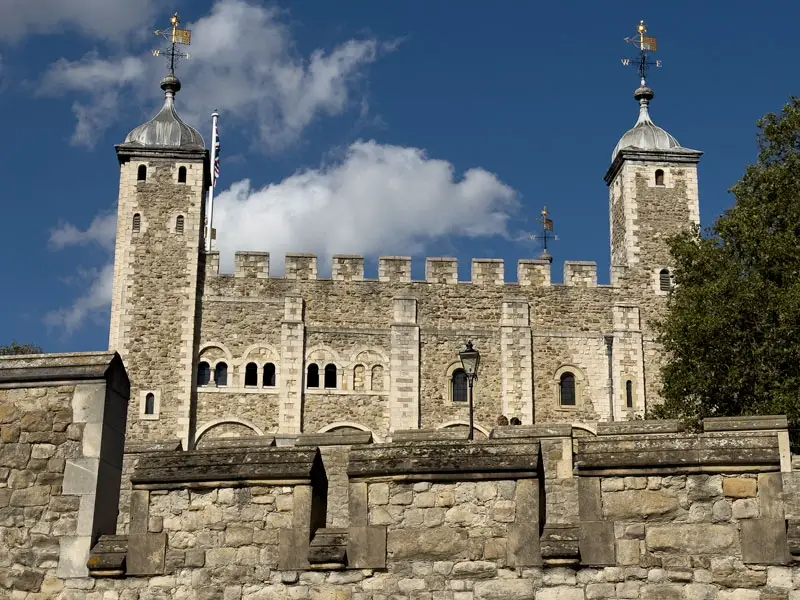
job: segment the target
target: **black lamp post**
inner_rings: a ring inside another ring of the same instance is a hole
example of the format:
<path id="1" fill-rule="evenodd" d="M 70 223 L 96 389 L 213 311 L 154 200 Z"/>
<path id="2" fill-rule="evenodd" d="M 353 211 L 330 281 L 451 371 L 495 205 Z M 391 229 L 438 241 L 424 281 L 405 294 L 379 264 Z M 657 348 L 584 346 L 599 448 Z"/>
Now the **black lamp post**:
<path id="1" fill-rule="evenodd" d="M 468 341 L 464 350 L 459 353 L 463 368 L 467 378 L 469 390 L 469 429 L 468 440 L 474 440 L 474 434 L 473 386 L 473 384 L 476 378 L 480 359 L 480 354 L 473 346 L 472 342 Z"/>

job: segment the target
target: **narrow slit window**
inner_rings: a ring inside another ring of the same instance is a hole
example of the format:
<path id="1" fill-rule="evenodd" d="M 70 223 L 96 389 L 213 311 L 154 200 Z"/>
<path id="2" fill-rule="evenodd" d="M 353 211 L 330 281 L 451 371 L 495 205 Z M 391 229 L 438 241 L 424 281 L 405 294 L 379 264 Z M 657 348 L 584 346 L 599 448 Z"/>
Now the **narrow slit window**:
<path id="1" fill-rule="evenodd" d="M 210 382 L 210 367 L 208 362 L 203 361 L 199 363 L 198 367 L 197 378 L 197 385 L 202 387 L 203 386 L 207 386 Z"/>
<path id="2" fill-rule="evenodd" d="M 180 166 L 178 172 L 178 182 L 181 183 L 186 183 L 186 181 L 187 171 L 185 166 Z"/>
<path id="3" fill-rule="evenodd" d="M 453 402 L 467 402 L 468 398 L 468 382 L 466 372 L 462 369 L 458 369 L 453 372 L 451 380 L 451 398 Z"/>
<path id="4" fill-rule="evenodd" d="M 314 364 L 310 364 L 307 369 L 307 378 L 306 380 L 308 388 L 319 388 L 319 369 L 318 365 Z"/>
<path id="5" fill-rule="evenodd" d="M 141 228 L 141 216 L 138 212 L 133 215 L 132 226 L 132 232 L 135 233 L 139 233 Z"/>
<path id="6" fill-rule="evenodd" d="M 155 415 L 155 395 L 151 392 L 146 394 L 145 401 L 144 415 Z"/>
<path id="7" fill-rule="evenodd" d="M 258 383 L 258 366 L 254 363 L 247 363 L 245 370 L 245 377 L 244 386 L 251 386 L 255 387 Z"/>
<path id="8" fill-rule="evenodd" d="M 384 371 L 383 366 L 379 365 L 375 365 L 372 369 L 371 374 L 371 389 L 374 391 L 384 391 Z"/>
<path id="9" fill-rule="evenodd" d="M 263 378 L 263 387 L 275 387 L 276 383 L 276 369 L 274 363 L 268 363 L 264 365 Z"/>
<path id="10" fill-rule="evenodd" d="M 627 379 L 626 384 L 626 408 L 633 408 L 633 400 L 632 381 Z"/>
<path id="11" fill-rule="evenodd" d="M 184 216 L 180 215 L 176 218 L 175 230 L 177 234 L 181 234 L 181 236 L 184 232 Z"/>
<path id="12" fill-rule="evenodd" d="M 139 165 L 138 169 L 137 170 L 137 180 L 138 182 L 142 182 L 146 181 L 147 177 L 147 167 L 144 165 Z"/>
<path id="13" fill-rule="evenodd" d="M 560 404 L 563 406 L 576 406 L 576 397 L 575 378 L 574 374 L 568 372 L 563 374 L 560 379 Z"/>
<path id="14" fill-rule="evenodd" d="M 664 186 L 664 171 L 658 168 L 655 172 L 655 185 L 658 186 Z"/>
<path id="15" fill-rule="evenodd" d="M 324 375 L 324 387 L 331 389 L 337 387 L 337 367 L 333 364 L 329 364 L 325 366 Z"/>
<path id="16" fill-rule="evenodd" d="M 215 367 L 215 384 L 218 386 L 227 386 L 228 371 L 228 367 L 226 363 L 220 361 Z"/>
<path id="17" fill-rule="evenodd" d="M 661 291 L 670 291 L 672 287 L 671 275 L 668 269 L 662 269 L 659 274 L 659 286 Z"/>

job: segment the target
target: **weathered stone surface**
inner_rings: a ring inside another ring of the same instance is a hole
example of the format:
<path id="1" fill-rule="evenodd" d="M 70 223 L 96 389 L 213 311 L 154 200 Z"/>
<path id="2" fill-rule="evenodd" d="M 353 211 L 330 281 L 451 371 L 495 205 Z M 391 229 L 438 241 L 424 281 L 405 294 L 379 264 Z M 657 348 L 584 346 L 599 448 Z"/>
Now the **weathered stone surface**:
<path id="1" fill-rule="evenodd" d="M 647 550 L 653 550 L 675 552 L 683 554 L 729 554 L 738 550 L 739 542 L 738 532 L 735 526 L 729 525 L 699 524 L 670 524 L 668 525 L 652 525 L 647 528 L 646 539 Z"/>
<path id="2" fill-rule="evenodd" d="M 522 579 L 499 579 L 497 580 L 476 582 L 474 589 L 474 600 L 535 600 L 533 581 Z M 567 597 L 558 600 L 573 600 Z M 551 596 L 549 600 L 554 600 L 557 596 Z"/>
<path id="3" fill-rule="evenodd" d="M 639 490 L 624 490 L 626 491 L 603 493 L 603 515 L 606 520 L 628 520 L 666 515 L 678 509 L 678 497 L 665 491 Z"/>
<path id="4" fill-rule="evenodd" d="M 768 564 L 787 564 L 789 560 L 786 532 L 786 522 L 782 519 L 770 519 L 763 518 L 742 520 L 740 524 L 742 535 L 742 558 L 745 563 Z"/>
<path id="5" fill-rule="evenodd" d="M 614 523 L 610 521 L 594 521 L 581 522 L 579 543 L 581 564 L 597 566 L 616 564 L 614 530 Z"/>
<path id="6" fill-rule="evenodd" d="M 394 530 L 388 531 L 387 549 L 390 559 L 399 560 L 450 560 L 462 558 L 471 558 L 470 553 L 471 546 L 466 530 L 442 527 L 434 529 L 414 529 Z"/>
<path id="7" fill-rule="evenodd" d="M 756 496 L 757 488 L 757 480 L 750 478 L 748 479 L 731 477 L 723 479 L 723 491 L 725 496 L 733 498 L 750 498 Z"/>

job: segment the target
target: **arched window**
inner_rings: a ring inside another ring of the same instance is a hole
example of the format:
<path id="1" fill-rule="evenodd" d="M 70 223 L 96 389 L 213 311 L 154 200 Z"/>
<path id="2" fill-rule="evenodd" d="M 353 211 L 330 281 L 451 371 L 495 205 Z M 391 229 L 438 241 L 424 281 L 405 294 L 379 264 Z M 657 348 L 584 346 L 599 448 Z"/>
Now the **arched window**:
<path id="1" fill-rule="evenodd" d="M 671 275 L 668 269 L 662 269 L 659 274 L 659 286 L 661 291 L 670 291 L 672 287 Z"/>
<path id="2" fill-rule="evenodd" d="M 137 170 L 137 181 L 142 182 L 146 181 L 147 177 L 147 167 L 144 165 L 139 165 L 138 169 Z"/>
<path id="3" fill-rule="evenodd" d="M 176 217 L 175 232 L 178 234 L 183 234 L 184 232 L 184 216 L 180 215 Z"/>
<path id="4" fill-rule="evenodd" d="M 276 383 L 276 369 L 274 363 L 268 363 L 264 365 L 263 378 L 263 387 L 275 387 Z"/>
<path id="5" fill-rule="evenodd" d="M 466 372 L 462 369 L 458 369 L 453 372 L 451 380 L 451 398 L 453 402 L 466 402 L 468 399 L 468 384 Z"/>
<path id="6" fill-rule="evenodd" d="M 155 414 L 155 395 L 151 392 L 146 394 L 145 400 L 144 415 L 151 415 Z"/>
<path id="7" fill-rule="evenodd" d="M 197 378 L 197 386 L 207 386 L 210 382 L 210 367 L 208 362 L 203 361 L 199 363 L 198 367 Z"/>
<path id="8" fill-rule="evenodd" d="M 376 365 L 372 367 L 371 388 L 374 391 L 384 391 L 384 368 L 380 365 Z"/>
<path id="9" fill-rule="evenodd" d="M 318 365 L 314 364 L 310 364 L 307 369 L 306 387 L 311 388 L 319 388 L 319 369 Z"/>
<path id="10" fill-rule="evenodd" d="M 560 384 L 560 405 L 565 406 L 576 406 L 576 395 L 575 378 L 574 373 L 566 372 L 561 375 L 559 386 Z"/>
<path id="11" fill-rule="evenodd" d="M 626 384 L 626 408 L 633 408 L 633 398 L 632 381 L 627 379 Z"/>
<path id="12" fill-rule="evenodd" d="M 333 364 L 329 364 L 325 366 L 324 373 L 324 387 L 331 389 L 337 387 L 337 367 Z"/>
<path id="13" fill-rule="evenodd" d="M 140 232 L 141 224 L 141 216 L 138 212 L 133 215 L 132 226 L 132 232 L 134 233 L 138 233 Z"/>
<path id="14" fill-rule="evenodd" d="M 186 183 L 186 179 L 187 171 L 185 166 L 180 166 L 178 172 L 178 182 L 181 183 Z"/>
<path id="15" fill-rule="evenodd" d="M 244 386 L 258 386 L 258 367 L 256 364 L 251 362 L 246 365 L 245 372 L 245 377 Z"/>
<path id="16" fill-rule="evenodd" d="M 655 185 L 658 186 L 664 186 L 664 171 L 658 168 L 655 172 Z"/>
<path id="17" fill-rule="evenodd" d="M 358 365 L 354 366 L 353 379 L 353 389 L 357 391 L 364 390 L 365 386 L 365 369 L 364 365 Z"/>
<path id="18" fill-rule="evenodd" d="M 221 362 L 216 364 L 215 369 L 215 382 L 217 386 L 227 386 L 228 367 L 226 363 Z"/>

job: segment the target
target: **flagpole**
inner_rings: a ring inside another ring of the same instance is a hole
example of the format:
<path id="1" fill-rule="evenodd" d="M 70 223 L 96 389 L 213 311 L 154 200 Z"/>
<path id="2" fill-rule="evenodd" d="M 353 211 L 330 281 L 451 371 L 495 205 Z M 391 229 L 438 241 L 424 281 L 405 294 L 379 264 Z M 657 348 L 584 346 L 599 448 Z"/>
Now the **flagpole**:
<path id="1" fill-rule="evenodd" d="M 216 162 L 217 158 L 218 136 L 218 123 L 219 113 L 215 110 L 212 114 L 212 138 L 210 163 L 211 175 L 211 185 L 209 191 L 207 225 L 205 234 L 205 246 L 206 252 L 210 252 L 212 248 L 213 216 L 213 208 L 214 190 L 216 185 L 217 173 Z"/>

